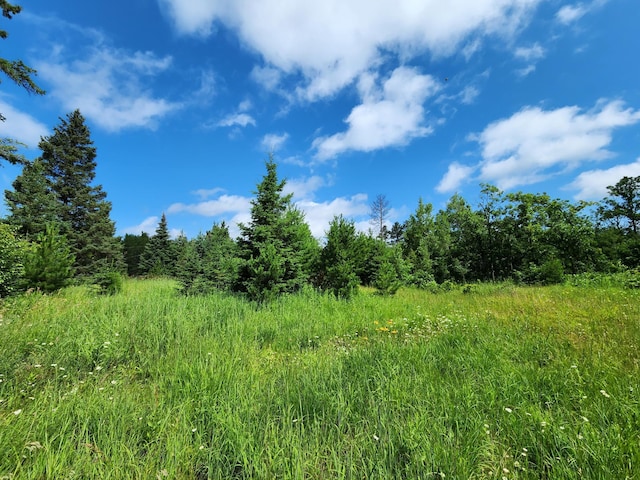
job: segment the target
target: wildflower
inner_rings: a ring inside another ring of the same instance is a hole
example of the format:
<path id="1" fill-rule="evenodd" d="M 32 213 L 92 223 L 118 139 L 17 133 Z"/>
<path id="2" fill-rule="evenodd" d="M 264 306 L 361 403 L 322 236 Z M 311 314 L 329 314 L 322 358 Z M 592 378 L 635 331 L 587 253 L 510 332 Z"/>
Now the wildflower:
<path id="1" fill-rule="evenodd" d="M 102 369 L 102 367 L 98 365 L 98 366 L 95 367 L 95 370 L 98 371 Z"/>
<path id="2" fill-rule="evenodd" d="M 57 367 L 57 364 L 53 363 L 55 364 L 51 364 L 51 367 L 55 367 L 53 368 Z"/>
<path id="3" fill-rule="evenodd" d="M 381 439 L 376 435 L 374 433 L 373 438 L 375 441 L 379 441 Z"/>
<path id="4" fill-rule="evenodd" d="M 376 320 L 375 322 L 374 320 L 374 324 L 377 325 L 380 323 Z"/>
<path id="5" fill-rule="evenodd" d="M 577 365 L 571 365 L 572 370 L 573 369 L 577 369 L 578 368 Z"/>
<path id="6" fill-rule="evenodd" d="M 600 390 L 600 392 L 604 397 L 609 398 L 610 398 L 610 395 L 603 389 L 604 390 Z"/>
<path id="7" fill-rule="evenodd" d="M 389 333 L 393 334 L 397 334 L 399 332 L 397 330 L 393 330 Z"/>
<path id="8" fill-rule="evenodd" d="M 117 381 L 116 380 L 112 380 L 110 383 L 113 385 L 116 385 L 117 383 Z"/>
<path id="9" fill-rule="evenodd" d="M 63 367 L 59 367 L 59 370 L 64 371 L 65 371 L 65 368 Z"/>
<path id="10" fill-rule="evenodd" d="M 583 416 L 581 416 L 582 420 L 586 423 L 590 422 L 589 421 L 587 417 Z"/>
<path id="11" fill-rule="evenodd" d="M 191 432 L 192 430 L 192 433 L 195 433 L 197 430 L 197 428 L 192 428 Z"/>
<path id="12" fill-rule="evenodd" d="M 205 448 L 205 446 L 204 445 L 200 445 L 199 450 L 204 450 Z"/>
<path id="13" fill-rule="evenodd" d="M 21 414 L 22 413 L 22 409 L 19 409 L 15 411 L 14 410 L 13 414 L 16 415 L 16 416 Z"/>
<path id="14" fill-rule="evenodd" d="M 35 364 L 34 367 L 35 368 L 40 368 L 43 366 L 39 364 Z"/>
<path id="15" fill-rule="evenodd" d="M 584 437 L 580 434 L 578 434 L 577 438 L 578 440 L 582 440 Z"/>
<path id="16" fill-rule="evenodd" d="M 513 410 L 511 408 L 507 407 L 505 407 L 505 411 L 508 413 L 512 413 Z"/>

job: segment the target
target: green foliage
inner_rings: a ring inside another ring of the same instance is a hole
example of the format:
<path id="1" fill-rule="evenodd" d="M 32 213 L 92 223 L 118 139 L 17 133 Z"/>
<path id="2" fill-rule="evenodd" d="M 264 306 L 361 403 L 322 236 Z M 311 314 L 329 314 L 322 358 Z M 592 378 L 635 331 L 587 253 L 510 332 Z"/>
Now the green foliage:
<path id="1" fill-rule="evenodd" d="M 46 176 L 42 159 L 37 159 L 33 162 L 25 164 L 21 175 L 16 178 L 12 184 L 13 190 L 5 190 L 6 203 L 10 213 L 7 221 L 19 228 L 19 233 L 28 239 L 34 240 L 46 230 L 46 224 L 58 222 L 59 206 L 49 180 Z"/>
<path id="2" fill-rule="evenodd" d="M 142 232 L 140 235 L 130 234 L 126 234 L 122 240 L 124 259 L 127 269 L 127 274 L 130 276 L 138 276 L 143 274 L 140 263 L 142 255 L 146 246 L 149 241 L 149 236 L 146 232 Z"/>
<path id="3" fill-rule="evenodd" d="M 266 164 L 267 173 L 257 186 L 256 197 L 252 200 L 251 221 L 248 225 L 240 225 L 239 257 L 242 261 L 238 273 L 237 290 L 247 293 L 251 300 L 268 301 L 283 293 L 290 293 L 298 291 L 310 280 L 312 267 L 318 254 L 318 246 L 305 222 L 302 212 L 294 208 L 291 203 L 292 195 L 282 195 L 285 182 L 278 179 L 276 165 L 271 156 Z"/>
<path id="4" fill-rule="evenodd" d="M 0 298 L 16 293 L 19 289 L 24 277 L 24 263 L 29 252 L 29 245 L 18 237 L 15 227 L 6 224 L 0 223 Z"/>
<path id="5" fill-rule="evenodd" d="M 354 222 L 347 220 L 342 216 L 337 216 L 332 219 L 326 236 L 328 240 L 320 253 L 318 283 L 323 290 L 332 292 L 338 298 L 349 299 L 358 292 L 359 279 L 355 271 L 355 263 L 356 235 Z"/>
<path id="6" fill-rule="evenodd" d="M 395 295 L 395 294 L 402 284 L 398 278 L 396 270 L 389 260 L 384 260 L 381 264 L 379 269 L 373 286 L 376 288 L 376 292 L 380 295 Z"/>
<path id="7" fill-rule="evenodd" d="M 99 294 L 108 295 L 114 295 L 122 291 L 124 284 L 124 279 L 122 273 L 116 270 L 107 270 L 93 275 L 92 280 L 92 284 L 96 286 Z"/>
<path id="8" fill-rule="evenodd" d="M 172 245 L 167 224 L 166 215 L 163 213 L 156 229 L 155 233 L 146 244 L 140 258 L 139 269 L 140 272 L 151 276 L 171 276 L 175 274 L 176 260 L 176 252 Z"/>
<path id="9" fill-rule="evenodd" d="M 69 284 L 74 272 L 74 257 L 64 236 L 59 233 L 56 225 L 48 224 L 44 233 L 40 235 L 32 253 L 27 258 L 25 265 L 25 275 L 27 287 L 37 289 L 47 293 L 53 292 L 62 288 Z"/>

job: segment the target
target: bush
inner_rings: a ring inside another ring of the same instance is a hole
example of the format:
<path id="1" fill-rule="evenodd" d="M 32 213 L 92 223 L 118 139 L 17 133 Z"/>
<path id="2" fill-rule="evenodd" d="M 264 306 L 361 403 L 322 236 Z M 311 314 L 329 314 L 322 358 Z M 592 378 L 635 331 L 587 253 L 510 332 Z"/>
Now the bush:
<path id="1" fill-rule="evenodd" d="M 24 278 L 24 263 L 29 252 L 29 247 L 28 243 L 19 239 L 16 234 L 16 229 L 6 224 L 0 224 L 0 298 L 10 295 L 18 291 Z"/>
<path id="2" fill-rule="evenodd" d="M 110 295 L 114 295 L 122 291 L 124 282 L 122 274 L 117 271 L 106 271 L 98 273 L 92 278 L 92 282 L 98 289 L 98 294 Z"/>

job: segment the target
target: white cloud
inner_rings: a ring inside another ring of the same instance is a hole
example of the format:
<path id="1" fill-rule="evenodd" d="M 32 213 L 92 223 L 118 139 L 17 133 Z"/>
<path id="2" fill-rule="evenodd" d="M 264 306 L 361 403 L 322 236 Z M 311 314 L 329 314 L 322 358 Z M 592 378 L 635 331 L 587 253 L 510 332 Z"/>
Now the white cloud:
<path id="1" fill-rule="evenodd" d="M 235 126 L 246 127 L 247 125 L 251 125 L 255 126 L 256 122 L 254 118 L 250 115 L 245 113 L 236 113 L 228 116 L 223 119 L 217 123 L 217 126 L 224 127 L 230 127 Z"/>
<path id="2" fill-rule="evenodd" d="M 281 134 L 266 134 L 261 141 L 261 145 L 263 149 L 269 152 L 275 152 L 280 150 L 289 137 L 288 133 Z"/>
<path id="3" fill-rule="evenodd" d="M 155 216 L 151 216 L 142 221 L 139 225 L 124 228 L 123 231 L 124 234 L 128 234 L 139 235 L 144 232 L 150 235 L 154 235 L 161 217 Z"/>
<path id="4" fill-rule="evenodd" d="M 577 20 L 583 16 L 588 12 L 588 8 L 581 4 L 575 5 L 566 5 L 561 8 L 556 14 L 556 18 L 559 22 L 564 24 L 568 24 L 572 23 Z"/>
<path id="5" fill-rule="evenodd" d="M 531 64 L 527 66 L 516 70 L 516 74 L 521 77 L 525 77 L 532 73 L 536 70 L 536 66 L 532 64 Z"/>
<path id="6" fill-rule="evenodd" d="M 476 171 L 476 167 L 463 165 L 456 162 L 453 162 L 449 167 L 447 172 L 436 187 L 436 190 L 441 193 L 454 192 L 464 183 L 468 181 L 470 176 Z"/>
<path id="7" fill-rule="evenodd" d="M 485 181 L 494 182 L 502 189 L 535 183 L 555 174 L 572 170 L 585 162 L 606 159 L 613 155 L 607 148 L 611 142 L 614 129 L 634 124 L 640 121 L 640 112 L 625 107 L 622 101 L 599 101 L 593 109 L 583 113 L 577 105 L 546 111 L 536 107 L 526 107 L 509 118 L 497 121 L 487 126 L 483 132 L 469 138 L 479 142 L 482 148 L 481 152 L 483 159 L 480 166 L 480 178 Z"/>
<path id="8" fill-rule="evenodd" d="M 219 187 L 218 187 L 211 189 L 199 189 L 195 191 L 191 192 L 194 194 L 198 196 L 203 200 L 209 197 L 217 194 L 225 190 L 224 189 Z"/>
<path id="9" fill-rule="evenodd" d="M 0 122 L 0 137 L 4 137 L 13 139 L 24 144 L 29 148 L 36 148 L 42 136 L 50 135 L 46 126 L 31 116 L 16 109 L 12 105 L 0 100 L 0 112 L 7 119 L 3 122 Z"/>
<path id="10" fill-rule="evenodd" d="M 316 191 L 322 187 L 327 186 L 328 182 L 323 178 L 319 176 L 310 176 L 312 177 L 287 180 L 283 192 L 285 194 L 293 194 L 294 200 L 303 199 L 312 199 Z"/>
<path id="11" fill-rule="evenodd" d="M 42 78 L 50 85 L 49 94 L 60 102 L 68 110 L 80 109 L 85 116 L 104 129 L 114 131 L 132 127 L 154 128 L 158 120 L 175 110 L 181 108 L 180 104 L 156 97 L 143 85 L 151 78 L 167 70 L 172 62 L 171 57 L 157 57 L 149 52 L 130 52 L 103 46 L 91 47 L 89 54 L 82 58 L 69 61 L 62 60 L 60 54 L 54 54 L 50 58 L 36 62 L 35 67 Z"/>
<path id="12" fill-rule="evenodd" d="M 395 53 L 406 59 L 427 52 L 437 55 L 450 55 L 464 44 L 469 56 L 478 48 L 476 39 L 491 35 L 510 36 L 529 20 L 529 14 L 542 0 L 404 0 L 349 0 L 301 1 L 295 0 L 158 0 L 160 5 L 168 14 L 178 31 L 184 34 L 209 35 L 217 21 L 236 32 L 242 43 L 262 56 L 264 65 L 253 71 L 255 78 L 274 89 L 280 79 L 278 73 L 295 76 L 301 74 L 304 80 L 297 92 L 302 99 L 313 100 L 334 94 L 363 73 L 378 66 L 384 53 Z"/>
<path id="13" fill-rule="evenodd" d="M 545 50 L 538 42 L 529 47 L 517 47 L 513 55 L 517 58 L 527 62 L 537 61 L 545 57 Z"/>
<path id="14" fill-rule="evenodd" d="M 545 57 L 546 53 L 545 49 L 537 42 L 529 47 L 518 47 L 514 52 L 514 56 L 518 59 L 528 63 L 530 63 L 526 66 L 516 70 L 516 74 L 521 77 L 525 77 L 536 70 L 536 63 Z"/>
<path id="15" fill-rule="evenodd" d="M 640 176 L 640 157 L 635 162 L 628 164 L 617 165 L 608 169 L 599 169 L 582 172 L 567 188 L 573 190 L 579 190 L 575 197 L 576 199 L 587 200 L 598 200 L 603 198 L 608 195 L 607 187 L 614 185 L 624 176 L 633 177 Z"/>
<path id="16" fill-rule="evenodd" d="M 250 198 L 234 195 L 222 195 L 216 199 L 192 204 L 174 203 L 168 208 L 167 213 L 178 213 L 185 212 L 203 216 L 212 217 L 230 213 L 236 213 L 250 210 Z"/>
<path id="17" fill-rule="evenodd" d="M 298 201 L 296 204 L 305 214 L 305 218 L 310 227 L 312 234 L 317 238 L 323 238 L 328 229 L 330 221 L 337 215 L 342 215 L 346 218 L 357 218 L 368 215 L 370 209 L 367 200 L 367 194 L 358 194 L 351 197 L 342 197 L 336 198 L 330 201 L 320 202 L 315 202 L 311 200 Z"/>
<path id="18" fill-rule="evenodd" d="M 380 88 L 377 84 L 377 80 L 373 75 L 365 74 L 360 77 L 359 88 L 363 102 L 352 110 L 346 121 L 348 125 L 347 131 L 327 137 L 319 137 L 314 140 L 313 145 L 317 152 L 315 157 L 320 160 L 330 159 L 346 151 L 371 151 L 391 146 L 401 146 L 418 137 L 424 137 L 432 132 L 433 128 L 425 125 L 425 111 L 422 103 L 440 88 L 432 76 L 419 74 L 415 68 L 399 67 L 383 83 Z"/>
<path id="19" fill-rule="evenodd" d="M 610 0 L 593 0 L 585 4 L 586 3 L 579 3 L 572 5 L 565 5 L 558 10 L 556 14 L 556 18 L 561 24 L 568 25 L 578 20 L 588 13 L 606 4 Z"/>

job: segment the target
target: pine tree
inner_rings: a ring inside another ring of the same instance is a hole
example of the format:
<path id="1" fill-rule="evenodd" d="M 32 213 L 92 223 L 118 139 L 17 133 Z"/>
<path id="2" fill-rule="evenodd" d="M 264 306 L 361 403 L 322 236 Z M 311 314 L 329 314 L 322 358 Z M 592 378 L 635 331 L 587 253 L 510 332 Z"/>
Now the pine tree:
<path id="1" fill-rule="evenodd" d="M 28 256 L 25 265 L 25 276 L 27 280 L 27 287 L 39 289 L 47 293 L 58 290 L 68 284 L 73 275 L 73 267 L 74 259 L 66 240 L 63 236 L 58 233 L 57 227 L 49 223 L 46 228 L 44 233 L 39 236 L 35 249 L 32 254 Z"/>
<path id="2" fill-rule="evenodd" d="M 140 264 L 139 268 L 141 273 L 158 276 L 172 276 L 175 272 L 175 259 L 165 214 L 163 213 L 154 236 L 150 238 L 149 242 L 147 243 L 140 259 Z"/>
<path id="3" fill-rule="evenodd" d="M 247 225 L 240 224 L 241 236 L 239 243 L 240 255 L 243 263 L 240 269 L 237 288 L 247 293 L 251 299 L 261 301 L 268 300 L 282 293 L 295 292 L 308 282 L 310 277 L 312 260 L 317 253 L 317 243 L 313 238 L 301 212 L 292 207 L 291 201 L 292 195 L 282 195 L 285 182 L 278 179 L 276 166 L 271 155 L 266 165 L 267 172 L 261 183 L 257 185 L 256 198 L 252 199 L 251 222 Z"/>
<path id="4" fill-rule="evenodd" d="M 58 203 L 49 181 L 45 174 L 43 163 L 41 159 L 36 159 L 33 163 L 26 163 L 21 174 L 12 182 L 13 190 L 5 190 L 5 198 L 10 214 L 7 219 L 8 223 L 18 227 L 18 232 L 28 240 L 34 240 L 39 234 L 44 233 L 47 223 L 58 223 Z"/>
<path id="5" fill-rule="evenodd" d="M 75 258 L 77 273 L 81 275 L 93 274 L 98 271 L 112 268 L 123 269 L 124 263 L 121 244 L 115 237 L 115 224 L 110 218 L 111 204 L 107 200 L 101 185 L 94 185 L 96 162 L 96 152 L 83 116 L 77 110 L 67 115 L 54 130 L 54 134 L 41 140 L 39 146 L 42 151 L 43 166 L 59 205 L 58 213 L 61 232 L 68 240 Z"/>

